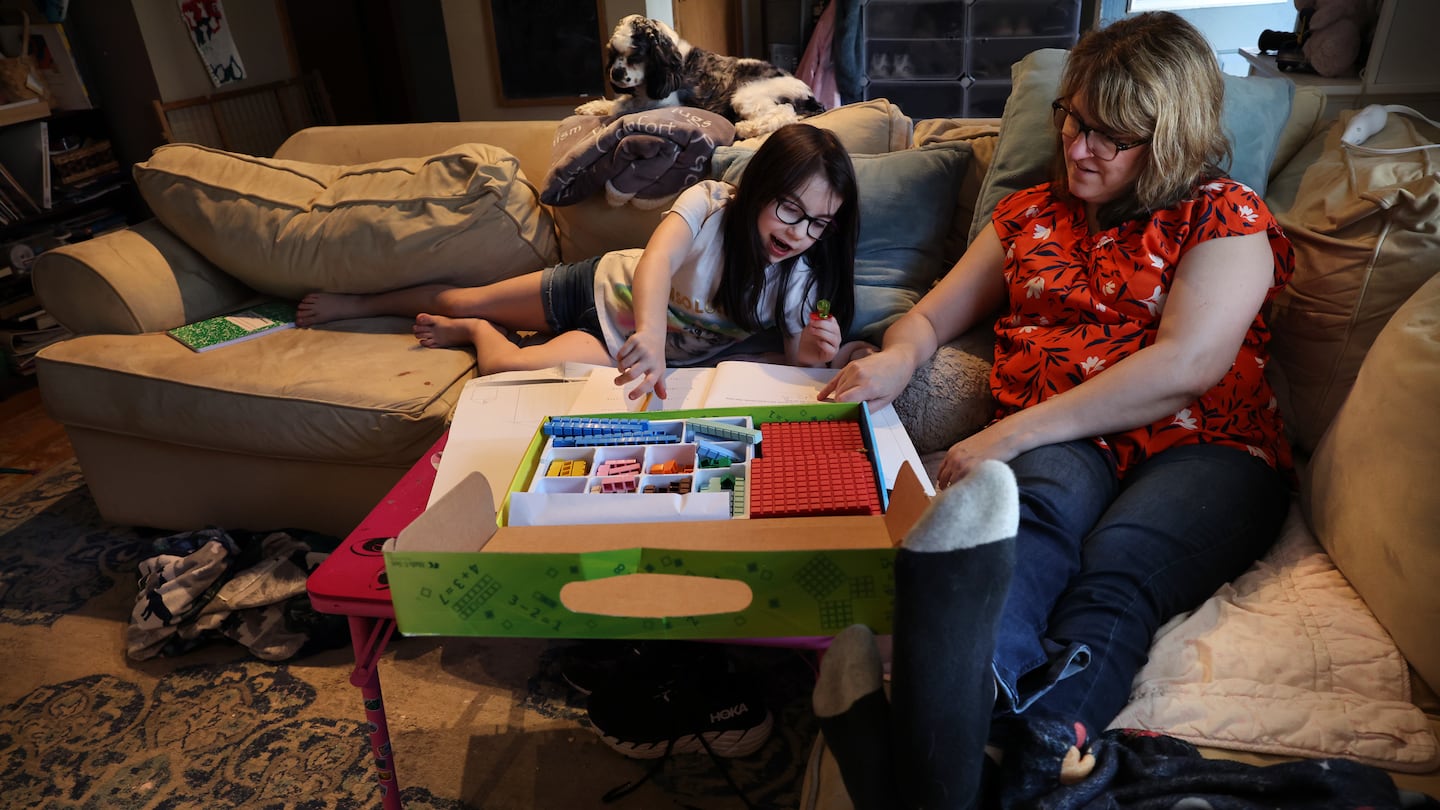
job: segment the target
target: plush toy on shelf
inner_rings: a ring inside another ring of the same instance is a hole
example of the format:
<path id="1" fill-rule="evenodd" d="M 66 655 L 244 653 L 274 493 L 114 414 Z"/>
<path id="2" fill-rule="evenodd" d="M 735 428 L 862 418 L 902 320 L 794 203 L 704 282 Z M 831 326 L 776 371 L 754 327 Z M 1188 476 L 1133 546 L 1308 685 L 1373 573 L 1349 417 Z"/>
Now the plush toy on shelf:
<path id="1" fill-rule="evenodd" d="M 1331 78 L 1354 75 L 1374 20 L 1373 0 L 1294 0 L 1295 7 L 1304 16 L 1308 13 L 1300 39 L 1302 50 L 1310 65 L 1317 74 Z"/>

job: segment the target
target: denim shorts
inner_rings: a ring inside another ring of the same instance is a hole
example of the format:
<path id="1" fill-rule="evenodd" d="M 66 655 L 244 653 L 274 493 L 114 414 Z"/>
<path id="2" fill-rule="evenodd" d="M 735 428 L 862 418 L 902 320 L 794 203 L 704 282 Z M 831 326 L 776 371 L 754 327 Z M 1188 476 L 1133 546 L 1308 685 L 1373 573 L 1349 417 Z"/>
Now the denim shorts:
<path id="1" fill-rule="evenodd" d="M 607 344 L 598 316 L 594 292 L 595 271 L 600 258 L 596 257 L 574 263 L 562 263 L 543 269 L 541 280 L 541 292 L 546 322 L 552 335 L 570 331 L 580 331 L 595 337 L 603 346 Z"/>

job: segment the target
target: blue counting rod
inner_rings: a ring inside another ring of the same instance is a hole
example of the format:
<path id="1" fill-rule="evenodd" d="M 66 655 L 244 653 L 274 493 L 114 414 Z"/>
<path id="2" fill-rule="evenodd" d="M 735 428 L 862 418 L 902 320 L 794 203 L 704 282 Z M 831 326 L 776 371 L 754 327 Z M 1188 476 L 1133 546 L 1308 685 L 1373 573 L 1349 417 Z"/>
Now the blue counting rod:
<path id="1" fill-rule="evenodd" d="M 542 426 L 543 434 L 549 436 L 593 436 L 640 433 L 650 430 L 650 420 L 638 419 L 582 417 L 550 417 Z"/>
<path id="2" fill-rule="evenodd" d="M 671 432 L 650 430 L 640 432 L 597 435 L 555 436 L 552 440 L 552 447 L 558 447 L 608 446 L 679 443 L 680 436 Z"/>
<path id="3" fill-rule="evenodd" d="M 703 419 L 689 419 L 686 423 L 694 433 L 724 440 L 743 442 L 752 445 L 760 443 L 761 439 L 761 434 L 760 430 L 718 421 Z"/>

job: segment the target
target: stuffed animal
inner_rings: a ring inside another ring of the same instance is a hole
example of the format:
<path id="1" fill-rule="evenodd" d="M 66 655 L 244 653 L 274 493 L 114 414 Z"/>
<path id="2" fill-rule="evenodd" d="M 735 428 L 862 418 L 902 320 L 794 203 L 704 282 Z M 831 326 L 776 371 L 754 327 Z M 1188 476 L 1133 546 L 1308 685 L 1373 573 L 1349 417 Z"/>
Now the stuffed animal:
<path id="1" fill-rule="evenodd" d="M 1303 14 L 1310 12 L 1300 40 L 1303 53 L 1315 72 L 1326 77 L 1353 76 L 1356 65 L 1368 36 L 1374 16 L 1371 0 L 1294 0 L 1294 6 Z"/>

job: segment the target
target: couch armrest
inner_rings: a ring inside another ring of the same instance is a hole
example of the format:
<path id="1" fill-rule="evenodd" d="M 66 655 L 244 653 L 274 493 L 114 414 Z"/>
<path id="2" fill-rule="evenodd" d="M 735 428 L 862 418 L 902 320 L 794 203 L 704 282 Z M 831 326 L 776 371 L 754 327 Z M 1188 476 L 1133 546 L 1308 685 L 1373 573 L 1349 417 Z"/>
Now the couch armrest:
<path id="1" fill-rule="evenodd" d="M 234 310 L 256 297 L 256 293 L 219 269 L 153 219 L 91 240 L 50 250 L 38 257 L 32 274 L 35 291 L 45 308 L 58 322 L 76 334 L 133 334 L 160 331 Z"/>

